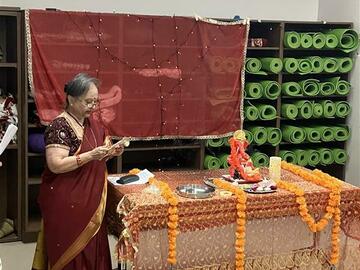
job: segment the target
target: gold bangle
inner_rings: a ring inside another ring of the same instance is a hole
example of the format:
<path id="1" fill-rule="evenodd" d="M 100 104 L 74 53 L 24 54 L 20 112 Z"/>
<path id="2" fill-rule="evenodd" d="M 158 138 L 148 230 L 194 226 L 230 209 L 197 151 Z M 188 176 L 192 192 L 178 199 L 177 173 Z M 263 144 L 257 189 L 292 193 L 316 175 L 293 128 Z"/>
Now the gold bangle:
<path id="1" fill-rule="evenodd" d="M 76 156 L 76 161 L 79 168 L 83 163 L 81 159 L 79 154 L 77 155 Z"/>

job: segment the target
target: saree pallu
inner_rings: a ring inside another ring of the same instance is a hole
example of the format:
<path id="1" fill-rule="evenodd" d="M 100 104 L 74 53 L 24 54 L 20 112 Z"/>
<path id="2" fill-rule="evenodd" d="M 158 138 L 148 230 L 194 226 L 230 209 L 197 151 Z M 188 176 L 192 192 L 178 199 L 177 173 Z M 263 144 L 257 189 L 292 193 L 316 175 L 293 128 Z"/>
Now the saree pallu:
<path id="1" fill-rule="evenodd" d="M 43 175 L 40 189 L 39 202 L 42 214 L 43 220 L 45 243 L 48 260 L 48 264 L 45 269 L 57 270 L 58 269 L 111 269 L 111 263 L 107 237 L 106 225 L 102 223 L 105 210 L 107 190 L 106 179 L 106 166 L 105 161 L 91 161 L 71 172 L 59 174 L 54 174 L 47 167 Z M 103 143 L 105 135 L 103 130 L 98 122 L 89 119 L 88 124 L 85 128 L 82 142 L 76 154 L 86 152 Z"/>

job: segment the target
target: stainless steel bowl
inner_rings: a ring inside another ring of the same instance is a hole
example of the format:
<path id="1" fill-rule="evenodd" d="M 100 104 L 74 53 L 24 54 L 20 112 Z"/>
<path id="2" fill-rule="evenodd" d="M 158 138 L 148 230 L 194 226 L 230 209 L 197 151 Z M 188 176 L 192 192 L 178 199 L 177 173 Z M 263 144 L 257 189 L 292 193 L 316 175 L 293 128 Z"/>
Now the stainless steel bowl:
<path id="1" fill-rule="evenodd" d="M 176 188 L 177 195 L 188 198 L 199 199 L 208 198 L 213 196 L 215 191 L 215 188 L 206 185 L 194 184 L 188 184 L 184 185 L 181 185 Z"/>

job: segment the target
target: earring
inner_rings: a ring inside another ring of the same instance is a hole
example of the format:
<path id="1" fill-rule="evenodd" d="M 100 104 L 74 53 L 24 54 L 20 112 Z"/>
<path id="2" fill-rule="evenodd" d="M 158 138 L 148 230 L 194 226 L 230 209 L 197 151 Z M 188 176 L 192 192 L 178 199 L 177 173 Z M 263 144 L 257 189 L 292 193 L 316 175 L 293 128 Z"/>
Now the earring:
<path id="1" fill-rule="evenodd" d="M 73 106 L 72 102 L 71 104 L 70 102 L 70 106 Z"/>

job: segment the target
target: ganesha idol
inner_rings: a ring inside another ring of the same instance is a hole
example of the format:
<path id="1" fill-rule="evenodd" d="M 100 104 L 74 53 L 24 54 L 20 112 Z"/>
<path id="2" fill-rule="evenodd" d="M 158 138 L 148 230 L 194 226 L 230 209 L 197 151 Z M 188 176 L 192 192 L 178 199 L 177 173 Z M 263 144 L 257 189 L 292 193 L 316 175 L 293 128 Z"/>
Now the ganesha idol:
<path id="1" fill-rule="evenodd" d="M 231 149 L 231 152 L 228 158 L 228 162 L 230 166 L 228 171 L 233 179 L 241 179 L 245 180 L 249 182 L 256 182 L 261 181 L 262 177 L 259 171 L 259 169 L 254 166 L 249 155 L 245 152 L 249 144 L 245 136 L 245 132 L 241 130 L 237 130 L 229 140 L 230 145 Z"/>

